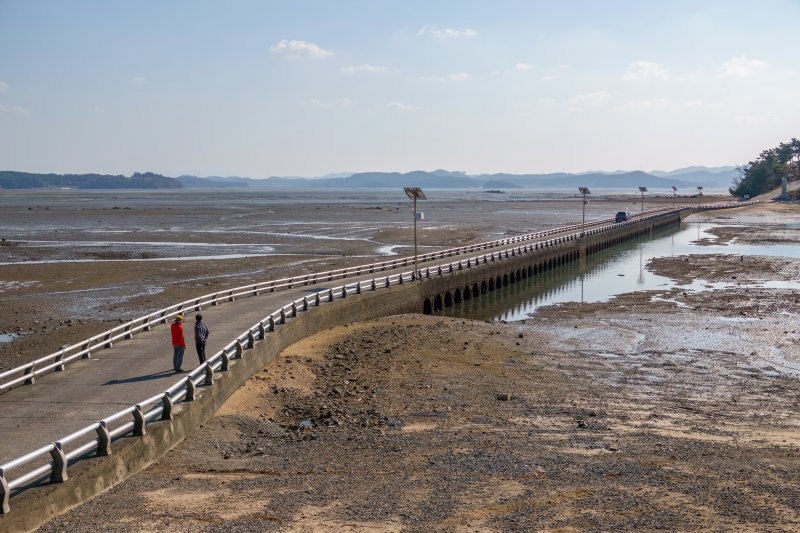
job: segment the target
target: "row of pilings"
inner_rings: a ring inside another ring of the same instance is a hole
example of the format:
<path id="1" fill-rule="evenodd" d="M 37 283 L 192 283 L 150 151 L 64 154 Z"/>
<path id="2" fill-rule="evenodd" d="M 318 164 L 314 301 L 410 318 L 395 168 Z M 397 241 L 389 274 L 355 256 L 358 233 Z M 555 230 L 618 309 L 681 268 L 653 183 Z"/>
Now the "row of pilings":
<path id="1" fill-rule="evenodd" d="M 432 281 L 422 304 L 422 311 L 426 314 L 437 313 L 448 307 L 473 299 L 502 288 L 537 276 L 552 269 L 581 259 L 629 240 L 651 235 L 659 229 L 680 224 L 680 216 L 676 211 L 660 217 L 645 221 L 622 225 L 609 231 L 579 238 L 574 240 L 524 254 L 520 254 L 499 262 L 483 264 L 478 268 L 465 269 Z"/>

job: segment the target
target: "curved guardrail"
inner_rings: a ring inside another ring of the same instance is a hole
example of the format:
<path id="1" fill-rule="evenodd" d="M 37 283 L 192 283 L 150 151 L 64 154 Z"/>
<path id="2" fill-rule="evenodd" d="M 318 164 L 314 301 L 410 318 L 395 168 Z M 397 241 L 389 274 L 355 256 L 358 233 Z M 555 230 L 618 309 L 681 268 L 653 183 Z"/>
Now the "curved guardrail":
<path id="1" fill-rule="evenodd" d="M 244 357 L 245 350 L 254 347 L 256 342 L 264 342 L 276 327 L 298 317 L 314 308 L 349 296 L 414 281 L 418 274 L 412 270 L 377 278 L 340 285 L 315 294 L 296 299 L 282 306 L 254 324 L 215 354 L 165 391 L 126 408 L 66 436 L 10 461 L 0 466 L 0 513 L 4 514 L 10 512 L 10 499 L 14 490 L 49 476 L 49 482 L 58 483 L 68 479 L 67 468 L 69 463 L 85 457 L 92 453 L 96 456 L 110 455 L 113 440 L 123 436 L 144 436 L 148 423 L 172 420 L 175 402 L 195 400 L 200 385 L 213 386 L 216 373 L 227 371 L 232 363 Z M 422 278 L 445 275 L 468 268 L 535 251 L 657 217 L 666 210 L 659 208 L 627 222 L 609 224 L 554 238 L 429 267 L 418 271 Z M 715 209 L 750 205 L 757 202 L 741 202 L 688 207 L 694 209 Z M 175 314 L 188 302 L 184 302 L 151 314 L 160 320 L 171 313 Z M 522 236 L 483 244 L 499 246 L 498 242 L 521 241 Z M 28 469 L 11 479 L 8 474 L 27 465 Z M 92 338 L 107 341 L 106 332 Z M 549 234 L 575 229 L 574 225 Z M 353 271 L 355 267 L 332 272 Z M 284 279 L 274 283 L 291 283 Z M 197 300 L 192 300 L 192 305 L 199 305 Z M 475 245 L 454 250 L 478 247 Z M 437 254 L 445 254 L 452 251 L 446 250 Z M 251 287 L 248 292 L 258 290 Z"/>

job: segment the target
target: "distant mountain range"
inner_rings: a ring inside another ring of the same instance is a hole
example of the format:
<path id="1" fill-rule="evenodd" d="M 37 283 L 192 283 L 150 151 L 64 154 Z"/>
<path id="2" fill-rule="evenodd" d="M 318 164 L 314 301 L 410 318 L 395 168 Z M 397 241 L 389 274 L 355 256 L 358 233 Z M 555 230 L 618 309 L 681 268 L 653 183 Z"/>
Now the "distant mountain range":
<path id="1" fill-rule="evenodd" d="M 579 187 L 624 189 L 637 187 L 693 189 L 699 186 L 710 189 L 728 188 L 738 173 L 735 167 L 688 167 L 671 171 L 633 171 L 533 174 L 510 174 L 504 173 L 472 175 L 459 171 L 436 170 L 401 173 L 386 172 L 340 173 L 317 178 L 285 177 L 272 177 L 260 179 L 241 177 L 206 177 L 183 175 L 173 178 L 151 173 L 136 173 L 131 176 L 91 174 L 39 174 L 8 171 L 0 171 L 0 189 L 65 188 L 94 189 L 136 189 L 176 188 L 201 189 L 218 188 L 282 189 L 381 189 L 413 186 L 434 189 L 558 189 Z"/>

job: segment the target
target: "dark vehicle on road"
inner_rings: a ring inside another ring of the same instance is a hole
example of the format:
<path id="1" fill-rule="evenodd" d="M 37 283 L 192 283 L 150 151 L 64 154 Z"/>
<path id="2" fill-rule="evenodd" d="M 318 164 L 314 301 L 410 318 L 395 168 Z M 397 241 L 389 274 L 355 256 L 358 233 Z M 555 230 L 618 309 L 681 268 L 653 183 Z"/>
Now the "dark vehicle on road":
<path id="1" fill-rule="evenodd" d="M 619 211 L 621 212 L 617 212 L 615 218 L 615 222 L 617 223 L 629 220 L 630 216 L 629 212 L 623 211 Z"/>

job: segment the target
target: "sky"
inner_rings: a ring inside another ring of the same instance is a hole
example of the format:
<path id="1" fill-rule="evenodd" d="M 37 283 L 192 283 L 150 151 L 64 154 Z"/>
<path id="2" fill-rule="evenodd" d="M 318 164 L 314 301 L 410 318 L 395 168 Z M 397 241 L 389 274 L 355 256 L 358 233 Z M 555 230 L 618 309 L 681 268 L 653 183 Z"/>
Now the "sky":
<path id="1" fill-rule="evenodd" d="M 126 174 L 149 171 L 171 176 L 185 174 L 227 176 L 317 176 L 338 172 L 434 170 L 440 168 L 478 173 L 528 173 L 630 170 L 668 170 L 693 165 L 739 165 L 755 158 L 763 150 L 800 135 L 800 30 L 800 0 L 694 1 L 329 0 L 251 1 L 0 0 L 0 169 L 33 172 Z"/>

